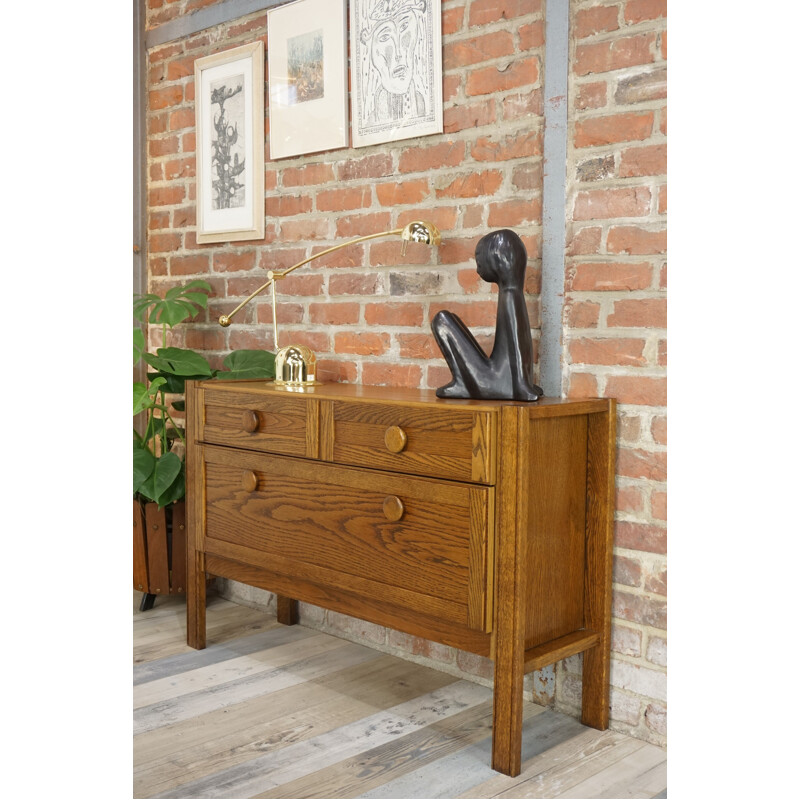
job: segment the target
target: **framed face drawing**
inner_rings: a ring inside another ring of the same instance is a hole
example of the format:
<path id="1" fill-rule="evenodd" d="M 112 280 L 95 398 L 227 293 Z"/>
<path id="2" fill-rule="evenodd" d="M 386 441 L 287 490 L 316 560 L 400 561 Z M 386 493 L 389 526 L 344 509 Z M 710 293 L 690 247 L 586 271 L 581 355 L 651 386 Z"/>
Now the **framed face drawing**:
<path id="1" fill-rule="evenodd" d="M 262 40 L 198 59 L 194 63 L 195 77 L 196 156 L 197 164 L 197 223 L 196 236 L 198 243 L 262 239 L 264 235 L 264 49 Z"/>
<path id="2" fill-rule="evenodd" d="M 442 71 L 441 0 L 350 0 L 350 10 L 353 146 L 359 147 L 443 132 L 442 107 Z"/>
<path id="3" fill-rule="evenodd" d="M 348 146 L 347 71 L 347 23 L 346 0 L 297 0 L 268 11 L 268 66 L 270 133 L 270 158 L 275 159 Z"/>

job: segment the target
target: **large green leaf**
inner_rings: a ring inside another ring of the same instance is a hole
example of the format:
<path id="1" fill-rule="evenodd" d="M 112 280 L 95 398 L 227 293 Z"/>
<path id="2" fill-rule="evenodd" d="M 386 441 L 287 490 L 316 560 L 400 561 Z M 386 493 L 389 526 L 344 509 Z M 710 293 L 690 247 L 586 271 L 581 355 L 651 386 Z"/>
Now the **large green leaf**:
<path id="1" fill-rule="evenodd" d="M 216 378 L 223 380 L 270 378 L 275 376 L 275 355 L 269 351 L 261 350 L 239 350 L 231 352 L 224 360 L 223 364 L 227 371 L 218 371 Z"/>
<path id="2" fill-rule="evenodd" d="M 156 460 L 154 454 L 147 448 L 134 443 L 133 458 L 133 494 L 138 493 L 145 482 L 152 476 L 155 466 Z"/>
<path id="3" fill-rule="evenodd" d="M 185 496 L 186 483 L 185 478 L 185 469 L 182 463 L 180 471 L 172 483 L 157 499 L 158 504 L 162 507 L 181 499 Z"/>
<path id="4" fill-rule="evenodd" d="M 154 488 L 157 502 L 163 506 L 165 503 L 164 498 L 181 472 L 182 461 L 177 455 L 171 452 L 168 452 L 158 458 L 155 465 L 154 474 Z"/>
<path id="5" fill-rule="evenodd" d="M 163 378 L 159 377 L 153 380 L 149 386 L 140 382 L 133 382 L 133 416 L 147 409 L 153 408 L 156 404 L 154 399 L 160 388 L 167 381 Z"/>
<path id="6" fill-rule="evenodd" d="M 176 454 L 169 452 L 155 460 L 154 469 L 148 478 L 139 486 L 138 493 L 162 506 L 170 502 L 185 491 L 185 477 L 183 471 L 183 464 L 181 460 Z"/>
<path id="7" fill-rule="evenodd" d="M 211 284 L 201 280 L 193 280 L 187 284 L 169 289 L 163 298 L 151 293 L 138 296 L 134 299 L 134 315 L 143 322 L 146 318 L 151 323 L 166 325 L 171 328 L 183 321 L 196 316 L 202 308 L 207 308 L 207 296 L 212 290 Z"/>
<path id="8" fill-rule="evenodd" d="M 143 354 L 146 362 L 161 373 L 183 376 L 187 378 L 194 377 L 211 377 L 213 372 L 207 360 L 202 356 L 191 350 L 173 347 L 158 348 L 155 355 L 149 353 Z"/>

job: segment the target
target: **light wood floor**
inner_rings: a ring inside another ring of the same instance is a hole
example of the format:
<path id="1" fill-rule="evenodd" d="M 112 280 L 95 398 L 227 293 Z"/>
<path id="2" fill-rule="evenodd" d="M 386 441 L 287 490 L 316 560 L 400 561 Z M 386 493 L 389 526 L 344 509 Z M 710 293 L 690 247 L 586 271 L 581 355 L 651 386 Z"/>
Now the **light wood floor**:
<path id="1" fill-rule="evenodd" d="M 208 648 L 196 652 L 185 645 L 185 603 L 178 598 L 159 598 L 151 611 L 138 612 L 139 593 L 134 593 L 134 797 L 211 798 L 495 798 L 635 798 L 666 797 L 666 754 L 662 749 L 611 731 L 601 732 L 581 726 L 576 720 L 526 702 L 523 738 L 523 771 L 516 779 L 501 775 L 490 769 L 492 690 L 299 625 L 283 627 L 270 615 L 213 596 L 208 601 Z"/>

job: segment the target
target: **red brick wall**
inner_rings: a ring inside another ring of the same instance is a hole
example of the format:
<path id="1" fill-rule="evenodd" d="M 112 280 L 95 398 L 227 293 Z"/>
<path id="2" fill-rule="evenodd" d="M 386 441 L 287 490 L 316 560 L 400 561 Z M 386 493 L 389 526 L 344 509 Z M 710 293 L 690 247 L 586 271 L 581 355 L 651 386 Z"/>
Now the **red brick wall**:
<path id="1" fill-rule="evenodd" d="M 273 348 L 269 295 L 254 302 L 224 331 L 214 321 L 266 280 L 267 269 L 285 267 L 343 240 L 401 226 L 420 215 L 435 222 L 443 232 L 443 245 L 437 250 L 411 244 L 404 259 L 396 237 L 354 246 L 303 268 L 279 285 L 279 344 L 306 343 L 318 354 L 320 379 L 433 388 L 448 382 L 450 376 L 433 341 L 429 321 L 441 307 L 458 311 L 487 346 L 493 337 L 495 305 L 489 287 L 477 277 L 472 259 L 477 240 L 491 228 L 510 227 L 526 242 L 531 264 L 529 281 L 531 321 L 537 336 L 541 211 L 542 95 L 543 20 L 540 0 L 511 3 L 494 0 L 443 0 L 444 134 L 387 144 L 271 161 L 266 147 L 265 241 L 201 246 L 195 242 L 195 155 L 193 62 L 198 57 L 259 38 L 267 44 L 265 11 L 150 50 L 148 57 L 149 276 L 151 289 L 159 292 L 178 282 L 200 277 L 211 281 L 215 292 L 208 317 L 191 326 L 185 334 L 186 345 L 206 350 L 220 360 L 229 349 L 256 347 Z M 151 25 L 204 4 L 149 1 Z"/>
<path id="2" fill-rule="evenodd" d="M 567 222 L 567 266 L 564 328 L 566 395 L 616 397 L 619 404 L 619 433 L 613 610 L 614 618 L 612 689 L 613 715 L 620 724 L 653 741 L 662 741 L 665 734 L 666 598 L 666 60 L 666 0 L 631 0 L 617 2 L 575 1 L 571 2 L 570 105 Z"/>
<path id="3" fill-rule="evenodd" d="M 299 270 L 279 286 L 281 345 L 293 340 L 309 344 L 320 356 L 322 379 L 436 388 L 450 378 L 432 338 L 428 322 L 440 307 L 460 312 L 484 345 L 491 345 L 495 305 L 491 292 L 476 276 L 472 257 L 477 240 L 490 229 L 510 226 L 524 238 L 530 259 L 527 287 L 534 340 L 538 339 L 539 316 L 544 52 L 544 4 L 539 0 L 443 0 L 444 134 L 360 149 L 347 149 L 271 162 L 266 148 L 266 241 L 198 246 L 195 240 L 195 154 L 193 64 L 197 57 L 267 36 L 264 11 L 152 49 L 148 54 L 149 104 L 147 114 L 149 285 L 155 292 L 196 277 L 208 279 L 216 290 L 209 313 L 174 338 L 219 360 L 232 348 L 273 347 L 268 298 L 253 304 L 224 330 L 214 320 L 265 281 L 267 269 L 286 267 L 314 252 L 351 237 L 402 225 L 422 209 L 442 229 L 444 242 L 437 252 L 414 244 L 403 259 L 396 238 L 349 248 Z M 620 401 L 612 679 L 612 727 L 658 743 L 665 740 L 666 598 L 666 100 L 666 3 L 662 0 L 571 0 L 567 244 L 564 326 L 564 392 L 569 396 L 614 396 Z M 492 667 L 486 660 L 308 607 L 304 621 L 488 680 Z M 577 714 L 580 688 L 579 656 L 525 679 L 535 699 Z M 148 0 L 149 28 L 215 0 Z"/>

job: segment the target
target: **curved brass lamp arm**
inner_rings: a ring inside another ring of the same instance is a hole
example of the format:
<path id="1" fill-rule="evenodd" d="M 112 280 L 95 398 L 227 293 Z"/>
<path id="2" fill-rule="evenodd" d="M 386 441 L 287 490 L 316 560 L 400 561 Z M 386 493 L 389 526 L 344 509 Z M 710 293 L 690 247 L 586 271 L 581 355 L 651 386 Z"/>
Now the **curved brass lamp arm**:
<path id="1" fill-rule="evenodd" d="M 232 311 L 228 314 L 219 317 L 219 326 L 228 327 L 231 323 L 231 318 L 260 293 L 271 286 L 273 287 L 272 301 L 273 306 L 274 345 L 277 349 L 277 335 L 276 306 L 274 285 L 276 281 L 283 278 L 296 269 L 314 260 L 345 247 L 373 239 L 394 235 L 399 235 L 403 240 L 402 254 L 405 254 L 406 245 L 408 241 L 413 241 L 425 243 L 435 246 L 439 245 L 441 241 L 441 235 L 438 229 L 433 223 L 420 221 L 413 221 L 403 228 L 399 228 L 388 231 L 366 235 L 335 245 L 311 256 L 282 271 L 269 271 L 267 281 L 253 292 Z"/>

